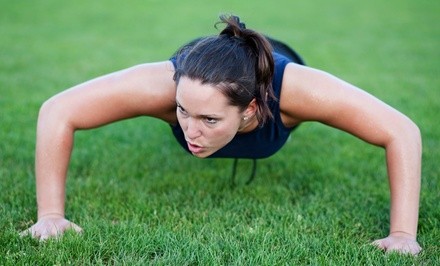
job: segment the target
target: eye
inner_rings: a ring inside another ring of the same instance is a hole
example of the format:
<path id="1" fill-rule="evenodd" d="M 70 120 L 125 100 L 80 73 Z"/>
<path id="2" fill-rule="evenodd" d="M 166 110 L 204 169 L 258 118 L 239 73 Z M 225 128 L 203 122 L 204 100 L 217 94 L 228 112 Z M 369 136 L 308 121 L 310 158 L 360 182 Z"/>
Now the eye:
<path id="1" fill-rule="evenodd" d="M 218 121 L 218 119 L 210 117 L 205 117 L 206 124 L 207 123 L 211 125 L 216 124 Z"/>
<path id="2" fill-rule="evenodd" d="M 186 111 L 182 106 L 178 104 L 177 107 L 177 111 L 178 109 L 179 113 L 185 116 L 187 116 L 188 115 Z"/>

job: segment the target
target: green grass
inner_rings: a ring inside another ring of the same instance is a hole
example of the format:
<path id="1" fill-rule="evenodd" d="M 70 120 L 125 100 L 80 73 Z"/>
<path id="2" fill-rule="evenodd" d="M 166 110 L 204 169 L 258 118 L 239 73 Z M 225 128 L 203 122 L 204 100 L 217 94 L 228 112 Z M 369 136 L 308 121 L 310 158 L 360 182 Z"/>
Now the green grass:
<path id="1" fill-rule="evenodd" d="M 439 265 L 440 195 L 438 163 L 440 156 L 440 127 L 438 121 L 440 110 L 440 53 L 439 2 L 426 0 L 358 1 L 252 1 L 156 1 L 19 1 L 0 1 L 0 265 L 134 264 L 185 265 Z M 36 218 L 34 173 L 33 168 L 36 120 L 39 107 L 46 98 L 73 85 L 99 75 L 140 63 L 166 59 L 181 43 L 200 35 L 217 33 L 213 26 L 220 12 L 232 12 L 240 15 L 247 25 L 293 45 L 311 66 L 329 71 L 361 87 L 402 111 L 418 123 L 424 137 L 423 176 L 418 240 L 425 249 L 418 257 L 387 255 L 368 245 L 372 240 L 387 235 L 388 228 L 389 196 L 383 150 L 368 145 L 344 133 L 313 123 L 302 125 L 283 149 L 273 157 L 259 162 L 256 180 L 248 186 L 244 185 L 251 163 L 241 161 L 235 189 L 230 187 L 231 160 L 201 160 L 187 155 L 177 145 L 167 125 L 149 118 L 139 118 L 89 131 L 78 132 L 68 180 L 67 216 L 85 229 L 84 235 L 67 234 L 62 240 L 43 243 L 27 238 L 19 238 L 17 233 L 33 224 Z"/>

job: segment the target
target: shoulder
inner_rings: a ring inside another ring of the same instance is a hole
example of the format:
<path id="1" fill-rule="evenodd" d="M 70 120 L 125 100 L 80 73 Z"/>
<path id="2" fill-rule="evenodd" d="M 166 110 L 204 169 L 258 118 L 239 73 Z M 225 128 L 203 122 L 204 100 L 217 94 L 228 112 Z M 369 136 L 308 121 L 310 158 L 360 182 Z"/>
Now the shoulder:
<path id="1" fill-rule="evenodd" d="M 108 82 L 115 91 L 115 95 L 119 98 L 127 98 L 128 104 L 133 107 L 137 108 L 136 112 L 140 115 L 145 115 L 159 118 L 169 122 L 175 122 L 175 96 L 176 86 L 173 77 L 175 69 L 171 61 L 162 61 L 159 62 L 140 64 L 124 70 L 112 74 L 107 77 Z"/>
<path id="2" fill-rule="evenodd" d="M 342 129 L 350 131 L 352 121 L 361 121 L 368 117 L 380 116 L 384 113 L 389 111 L 388 106 L 375 97 L 363 90 L 331 74 L 321 70 L 295 64 L 288 64 L 285 69 L 283 79 L 280 100 L 280 110 L 283 123 L 287 126 L 292 126 L 305 121 L 316 121 Z M 371 115 L 373 109 L 377 114 Z"/>
<path id="3" fill-rule="evenodd" d="M 304 121 L 318 121 L 325 122 L 334 114 L 335 110 L 339 111 L 343 107 L 345 102 L 350 98 L 361 97 L 359 89 L 348 83 L 324 71 L 301 65 L 290 63 L 285 68 L 282 83 L 282 89 L 280 97 L 280 106 L 283 122 L 287 125 L 292 126 Z"/>

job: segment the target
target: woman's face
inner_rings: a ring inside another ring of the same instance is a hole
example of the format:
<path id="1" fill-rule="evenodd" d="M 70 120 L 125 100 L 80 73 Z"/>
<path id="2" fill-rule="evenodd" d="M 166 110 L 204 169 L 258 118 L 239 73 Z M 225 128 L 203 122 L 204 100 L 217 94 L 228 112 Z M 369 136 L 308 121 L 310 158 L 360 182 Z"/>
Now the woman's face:
<path id="1" fill-rule="evenodd" d="M 210 85 L 202 84 L 198 81 L 183 77 L 179 81 L 176 94 L 177 110 L 177 116 L 179 123 L 183 130 L 188 147 L 192 154 L 198 157 L 204 158 L 214 153 L 231 141 L 241 127 L 243 122 L 244 112 L 240 112 L 239 107 L 228 105 L 228 99 L 217 89 Z"/>

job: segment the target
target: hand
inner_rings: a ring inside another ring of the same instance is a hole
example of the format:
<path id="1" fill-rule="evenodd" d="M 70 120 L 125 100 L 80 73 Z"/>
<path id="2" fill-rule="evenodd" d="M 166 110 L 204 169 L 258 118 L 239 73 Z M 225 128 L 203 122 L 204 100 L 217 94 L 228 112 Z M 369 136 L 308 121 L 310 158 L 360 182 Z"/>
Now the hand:
<path id="1" fill-rule="evenodd" d="M 60 215 L 47 215 L 39 219 L 38 222 L 28 229 L 20 233 L 20 236 L 30 235 L 34 238 L 39 239 L 41 242 L 50 238 L 57 238 L 61 236 L 66 230 L 70 230 L 72 229 L 78 233 L 82 233 L 82 228 L 75 224 L 69 221 Z"/>
<path id="2" fill-rule="evenodd" d="M 396 252 L 404 254 L 408 254 L 417 255 L 422 249 L 416 240 L 415 237 L 405 233 L 406 234 L 391 234 L 387 237 L 382 239 L 376 240 L 372 243 L 374 245 L 388 253 L 391 252 Z"/>

